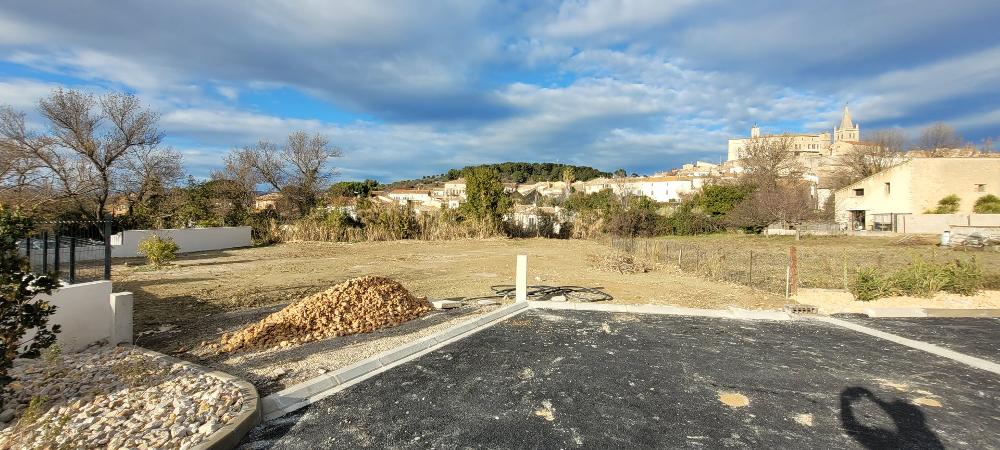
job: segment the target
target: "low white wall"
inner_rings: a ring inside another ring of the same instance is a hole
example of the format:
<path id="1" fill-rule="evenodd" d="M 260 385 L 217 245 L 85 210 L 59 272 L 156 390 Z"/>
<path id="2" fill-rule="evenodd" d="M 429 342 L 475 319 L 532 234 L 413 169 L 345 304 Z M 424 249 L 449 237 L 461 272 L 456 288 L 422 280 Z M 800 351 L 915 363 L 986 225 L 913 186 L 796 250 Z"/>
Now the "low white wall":
<path id="1" fill-rule="evenodd" d="M 39 296 L 49 301 L 57 309 L 50 319 L 50 325 L 59 324 L 62 330 L 57 335 L 57 341 L 63 350 L 71 352 L 81 350 L 98 341 L 106 341 L 113 344 L 132 341 L 132 294 L 127 292 L 112 294 L 112 281 L 97 281 L 64 286 L 50 294 Z"/>
<path id="2" fill-rule="evenodd" d="M 939 234 L 946 230 L 950 230 L 952 226 L 959 227 L 1000 227 L 1000 214 L 916 214 L 912 215 L 899 215 L 900 223 L 899 232 L 921 234 Z"/>
<path id="3" fill-rule="evenodd" d="M 127 230 L 112 237 L 112 257 L 135 257 L 140 256 L 136 250 L 139 242 L 154 234 L 164 238 L 169 237 L 179 245 L 181 253 L 211 250 L 218 250 L 251 246 L 251 227 L 244 226 L 242 227 L 224 227 L 142 230 Z"/>

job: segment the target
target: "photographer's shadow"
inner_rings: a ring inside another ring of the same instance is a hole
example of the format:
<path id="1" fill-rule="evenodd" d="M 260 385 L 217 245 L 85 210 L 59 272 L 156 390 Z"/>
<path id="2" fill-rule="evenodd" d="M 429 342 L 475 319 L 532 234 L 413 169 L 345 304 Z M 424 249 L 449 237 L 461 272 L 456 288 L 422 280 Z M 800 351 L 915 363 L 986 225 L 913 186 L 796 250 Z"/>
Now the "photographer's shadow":
<path id="1" fill-rule="evenodd" d="M 846 433 L 866 448 L 871 449 L 945 449 L 933 431 L 927 427 L 925 415 L 918 407 L 898 398 L 890 402 L 883 401 L 866 388 L 860 387 L 850 387 L 843 390 L 840 395 L 840 412 L 842 424 Z M 858 420 L 853 411 L 855 401 L 866 399 L 878 406 L 894 422 L 895 430 L 865 425 Z"/>

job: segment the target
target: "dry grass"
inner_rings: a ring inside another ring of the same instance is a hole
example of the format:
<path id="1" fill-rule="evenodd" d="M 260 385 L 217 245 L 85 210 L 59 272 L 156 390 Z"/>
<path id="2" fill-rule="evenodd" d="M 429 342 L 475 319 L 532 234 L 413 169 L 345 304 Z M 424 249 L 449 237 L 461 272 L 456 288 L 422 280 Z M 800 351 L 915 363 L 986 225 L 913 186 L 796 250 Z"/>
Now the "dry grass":
<path id="1" fill-rule="evenodd" d="M 872 267 L 880 271 L 896 271 L 915 261 L 925 260 L 941 263 L 975 258 L 984 271 L 986 288 L 1000 289 L 1000 252 L 963 249 L 939 248 L 933 238 L 916 236 L 902 237 L 807 236 L 796 242 L 793 237 L 731 234 L 684 237 L 668 237 L 645 240 L 638 243 L 638 252 L 652 259 L 677 266 L 679 261 L 684 271 L 691 272 L 710 278 L 744 284 L 752 283 L 754 287 L 783 294 L 789 247 L 797 247 L 800 286 L 805 287 L 845 289 L 856 270 L 862 267 Z"/>

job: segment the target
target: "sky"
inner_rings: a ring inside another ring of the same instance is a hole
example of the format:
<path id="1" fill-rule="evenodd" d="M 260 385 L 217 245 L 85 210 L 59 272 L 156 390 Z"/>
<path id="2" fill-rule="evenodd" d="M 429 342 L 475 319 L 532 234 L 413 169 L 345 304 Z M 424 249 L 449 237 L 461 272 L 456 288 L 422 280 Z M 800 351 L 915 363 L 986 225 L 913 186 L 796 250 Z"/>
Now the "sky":
<path id="1" fill-rule="evenodd" d="M 374 1 L 72 1 L 38 1 L 0 3 L 0 103 L 34 114 L 38 100 L 60 86 L 99 94 L 111 90 L 131 91 L 157 113 L 166 144 L 182 153 L 187 171 L 200 178 L 219 167 L 226 151 L 265 139 L 280 142 L 295 129 L 325 134 L 345 155 L 334 162 L 341 180 L 373 178 L 382 182 L 424 176 L 472 164 L 509 161 L 558 162 L 647 174 L 674 168 L 686 162 L 724 158 L 728 138 L 745 136 L 755 122 L 766 132 L 818 132 L 832 129 L 846 103 L 863 131 L 896 127 L 913 136 L 925 125 L 943 120 L 974 143 L 1000 134 L 1000 2 L 993 0 L 734 1 L 700 0 Z"/>

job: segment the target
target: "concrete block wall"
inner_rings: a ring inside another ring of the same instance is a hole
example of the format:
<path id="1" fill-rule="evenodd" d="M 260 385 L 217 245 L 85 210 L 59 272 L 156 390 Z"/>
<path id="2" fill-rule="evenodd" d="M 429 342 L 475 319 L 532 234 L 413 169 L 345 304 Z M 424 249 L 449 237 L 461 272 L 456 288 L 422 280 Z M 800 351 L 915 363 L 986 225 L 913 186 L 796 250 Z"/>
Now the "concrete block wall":
<path id="1" fill-rule="evenodd" d="M 64 286 L 51 294 L 40 296 L 56 307 L 56 311 L 50 318 L 50 325 L 60 324 L 61 330 L 57 335 L 57 341 L 64 351 L 73 352 L 83 350 L 95 342 L 104 341 L 114 344 L 132 342 L 132 328 L 133 296 L 130 292 L 112 293 L 112 281 L 96 281 Z"/>
<path id="2" fill-rule="evenodd" d="M 172 239 L 179 245 L 181 253 L 214 250 L 218 250 L 252 246 L 251 227 L 244 226 L 240 227 L 223 227 L 141 230 L 127 230 L 112 237 L 112 257 L 139 257 L 137 250 L 139 242 L 153 235 Z"/>

